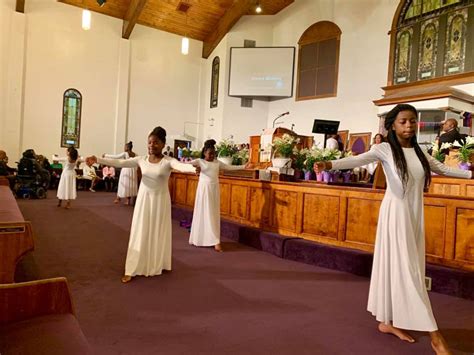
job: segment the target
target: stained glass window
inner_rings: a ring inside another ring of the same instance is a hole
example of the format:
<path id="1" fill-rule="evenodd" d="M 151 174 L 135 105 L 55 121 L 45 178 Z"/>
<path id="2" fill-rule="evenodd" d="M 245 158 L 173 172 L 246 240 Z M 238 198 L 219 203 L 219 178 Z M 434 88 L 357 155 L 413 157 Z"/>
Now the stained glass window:
<path id="1" fill-rule="evenodd" d="M 211 91 L 210 108 L 214 108 L 218 106 L 218 95 L 219 79 L 219 75 L 220 61 L 219 57 L 216 56 L 213 60 L 212 65 L 211 86 Z"/>
<path id="2" fill-rule="evenodd" d="M 446 37 L 446 46 L 444 66 L 444 74 L 449 75 L 464 72 L 466 37 L 467 9 L 462 10 L 448 15 L 448 23 Z"/>
<path id="3" fill-rule="evenodd" d="M 393 73 L 391 82 L 396 85 L 466 72 L 474 71 L 474 60 L 466 61 L 466 57 L 473 47 L 474 31 L 472 27 L 474 12 L 474 0 L 406 0 L 401 3 L 398 18 L 395 19 L 396 26 L 393 30 L 393 40 L 394 46 L 391 53 L 391 60 Z"/>
<path id="4" fill-rule="evenodd" d="M 396 83 L 405 83 L 411 81 L 409 80 L 411 57 L 411 47 L 412 41 L 413 29 L 409 28 L 398 34 L 397 43 L 396 58 L 395 79 Z"/>
<path id="5" fill-rule="evenodd" d="M 431 78 L 435 76 L 437 54 L 438 36 L 438 18 L 426 21 L 422 24 L 421 31 L 420 46 L 419 55 L 418 76 L 418 80 L 422 80 Z"/>
<path id="6" fill-rule="evenodd" d="M 81 108 L 82 106 L 82 95 L 78 90 L 74 89 L 69 89 L 65 91 L 63 98 L 63 109 L 61 143 L 61 147 L 68 147 L 73 146 L 79 149 L 80 139 Z"/>

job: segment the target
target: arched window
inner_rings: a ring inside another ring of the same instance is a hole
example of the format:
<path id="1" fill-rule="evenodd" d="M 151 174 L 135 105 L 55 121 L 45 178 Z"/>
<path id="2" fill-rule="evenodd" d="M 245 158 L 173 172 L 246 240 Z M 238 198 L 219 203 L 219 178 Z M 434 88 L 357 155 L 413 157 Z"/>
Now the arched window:
<path id="1" fill-rule="evenodd" d="M 211 84 L 211 93 L 210 104 L 210 108 L 214 108 L 218 106 L 218 96 L 219 78 L 220 58 L 217 56 L 213 59 L 212 65 Z"/>
<path id="2" fill-rule="evenodd" d="M 63 109 L 61 137 L 61 147 L 68 147 L 73 146 L 79 149 L 80 141 L 81 108 L 82 104 L 82 95 L 78 90 L 74 89 L 69 89 L 64 92 L 63 99 Z"/>
<path id="3" fill-rule="evenodd" d="M 338 63 L 341 31 L 337 25 L 328 21 L 322 21 L 314 24 L 307 29 L 302 35 L 298 42 L 299 46 L 298 75 L 296 100 L 303 100 L 327 97 L 333 97 L 337 95 Z"/>
<path id="4" fill-rule="evenodd" d="M 392 39 L 389 76 L 389 85 L 396 85 L 462 73 L 474 70 L 474 62 L 471 58 L 474 54 L 474 0 L 405 0 L 400 3 L 392 25 Z"/>

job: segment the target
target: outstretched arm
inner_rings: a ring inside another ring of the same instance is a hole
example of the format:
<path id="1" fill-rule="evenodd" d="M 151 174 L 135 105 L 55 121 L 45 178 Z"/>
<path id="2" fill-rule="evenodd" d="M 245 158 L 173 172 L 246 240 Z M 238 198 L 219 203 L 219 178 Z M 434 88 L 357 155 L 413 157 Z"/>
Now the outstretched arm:
<path id="1" fill-rule="evenodd" d="M 424 154 L 428 160 L 431 169 L 435 174 L 441 175 L 458 178 L 470 179 L 474 178 L 472 171 L 463 170 L 450 167 L 440 162 L 434 158 L 427 154 Z"/>
<path id="2" fill-rule="evenodd" d="M 187 172 L 196 173 L 196 169 L 193 165 L 180 162 L 177 160 L 173 158 L 170 158 L 169 160 L 171 168 L 178 171 L 183 172 Z"/>
<path id="3" fill-rule="evenodd" d="M 94 163 L 98 163 L 103 165 L 107 165 L 116 167 L 125 168 L 131 168 L 138 167 L 140 163 L 138 163 L 141 158 L 140 157 L 136 157 L 129 159 L 113 159 L 97 158 L 95 155 L 91 157 L 86 158 L 89 159 Z"/>
<path id="4" fill-rule="evenodd" d="M 125 152 L 121 152 L 123 153 L 115 154 L 105 154 L 104 153 L 103 158 L 110 159 L 126 159 L 128 158 L 128 154 Z"/>
<path id="5" fill-rule="evenodd" d="M 242 170 L 246 168 L 246 165 L 232 165 L 226 164 L 220 161 L 218 161 L 219 165 L 219 169 L 222 170 Z"/>

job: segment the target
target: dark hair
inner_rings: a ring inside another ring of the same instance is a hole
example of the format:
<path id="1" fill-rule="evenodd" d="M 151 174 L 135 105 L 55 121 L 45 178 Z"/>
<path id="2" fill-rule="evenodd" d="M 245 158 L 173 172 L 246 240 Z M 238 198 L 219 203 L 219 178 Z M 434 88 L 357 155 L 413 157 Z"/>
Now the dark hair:
<path id="1" fill-rule="evenodd" d="M 210 149 L 215 150 L 216 141 L 214 139 L 210 139 L 205 141 L 204 146 L 202 149 L 201 156 L 202 159 L 204 159 L 205 155 L 204 155 L 206 151 Z"/>
<path id="2" fill-rule="evenodd" d="M 151 133 L 150 132 L 149 137 L 151 136 L 155 136 L 156 137 L 164 144 L 166 143 L 166 130 L 164 129 L 160 126 L 156 127 L 155 127 Z"/>
<path id="3" fill-rule="evenodd" d="M 417 110 L 413 106 L 406 104 L 399 104 L 391 110 L 386 115 L 384 124 L 385 128 L 388 132 L 387 137 L 387 141 L 391 146 L 394 162 L 396 166 L 398 174 L 402 182 L 403 188 L 405 189 L 409 178 L 406 159 L 399 141 L 393 128 L 393 125 L 399 113 L 403 111 L 410 111 L 414 113 L 417 118 L 418 116 Z M 425 181 L 424 186 L 426 190 L 429 186 L 431 181 L 431 170 L 427 158 L 418 144 L 416 136 L 414 135 L 410 142 L 414 149 L 417 156 L 422 164 L 425 175 Z"/>
<path id="4" fill-rule="evenodd" d="M 127 147 L 130 152 L 133 148 L 133 144 L 132 141 L 130 141 L 124 145 L 128 146 Z"/>
<path id="5" fill-rule="evenodd" d="M 378 135 L 379 136 L 381 137 L 381 142 L 385 142 L 385 138 L 381 133 L 377 133 L 374 137 L 374 143 Z"/>
<path id="6" fill-rule="evenodd" d="M 73 147 L 69 147 L 68 150 L 70 159 L 74 162 L 78 159 L 78 153 L 77 149 L 76 149 Z"/>

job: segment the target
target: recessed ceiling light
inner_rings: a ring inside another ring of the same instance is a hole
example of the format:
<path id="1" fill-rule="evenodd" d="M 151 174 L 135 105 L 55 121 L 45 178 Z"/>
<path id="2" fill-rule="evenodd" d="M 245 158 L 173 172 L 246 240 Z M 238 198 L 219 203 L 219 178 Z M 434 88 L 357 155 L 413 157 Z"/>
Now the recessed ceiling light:
<path id="1" fill-rule="evenodd" d="M 257 13 L 261 13 L 262 11 L 262 9 L 260 5 L 261 4 L 257 4 L 256 8 L 255 9 L 256 14 Z"/>

